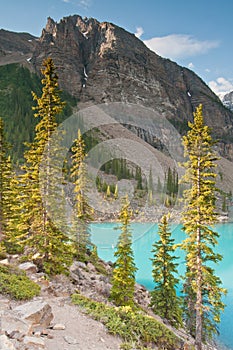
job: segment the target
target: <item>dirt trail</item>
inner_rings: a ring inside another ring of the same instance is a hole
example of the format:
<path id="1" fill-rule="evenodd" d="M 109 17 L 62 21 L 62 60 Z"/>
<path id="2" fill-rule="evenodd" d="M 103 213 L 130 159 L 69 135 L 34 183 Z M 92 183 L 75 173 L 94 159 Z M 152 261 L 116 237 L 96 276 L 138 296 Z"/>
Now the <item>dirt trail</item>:
<path id="1" fill-rule="evenodd" d="M 61 324 L 65 326 L 65 330 L 51 330 L 50 333 L 54 338 L 50 339 L 45 338 L 45 342 L 46 350 L 116 350 L 120 349 L 120 345 L 122 341 L 118 338 L 108 334 L 104 326 L 99 322 L 92 319 L 87 315 L 82 314 L 77 307 L 61 298 L 45 299 L 51 305 L 54 318 L 52 322 L 54 324 Z"/>

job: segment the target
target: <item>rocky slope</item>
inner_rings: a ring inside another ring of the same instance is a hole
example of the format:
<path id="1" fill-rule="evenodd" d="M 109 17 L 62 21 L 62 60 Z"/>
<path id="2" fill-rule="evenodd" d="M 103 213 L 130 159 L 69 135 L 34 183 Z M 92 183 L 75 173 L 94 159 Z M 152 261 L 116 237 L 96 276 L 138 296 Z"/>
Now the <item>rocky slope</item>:
<path id="1" fill-rule="evenodd" d="M 193 111 L 199 103 L 203 103 L 206 121 L 213 129 L 216 136 L 221 138 L 224 144 L 228 143 L 227 139 L 231 138 L 233 117 L 232 113 L 224 107 L 219 99 L 197 75 L 191 71 L 178 65 L 170 60 L 162 58 L 147 48 L 142 41 L 118 26 L 106 22 L 100 23 L 94 18 L 83 18 L 77 15 L 64 18 L 57 24 L 50 17 L 35 48 L 31 63 L 39 73 L 43 57 L 52 56 L 58 68 L 61 87 L 75 95 L 82 101 L 91 101 L 96 104 L 113 101 L 139 104 L 153 109 L 170 120 L 178 127 L 184 124 L 184 121 L 191 120 Z M 222 154 L 226 153 L 232 157 L 231 148 L 221 145 Z"/>
<path id="2" fill-rule="evenodd" d="M 23 62 L 31 69 L 39 73 L 43 59 L 49 56 L 53 58 L 57 67 L 61 88 L 76 96 L 82 102 L 97 104 L 108 102 L 120 102 L 133 103 L 151 108 L 161 116 L 167 118 L 180 130 L 184 130 L 187 126 L 187 120 L 191 120 L 193 111 L 199 103 L 203 103 L 206 121 L 212 128 L 215 136 L 220 139 L 219 149 L 221 154 L 233 160 L 232 131 L 233 113 L 224 107 L 220 100 L 196 74 L 191 71 L 157 55 L 146 47 L 142 41 L 123 29 L 111 23 L 105 22 L 101 23 L 92 18 L 85 18 L 75 15 L 63 18 L 59 23 L 49 18 L 40 38 L 35 38 L 29 34 L 21 33 L 12 33 L 4 30 L 0 30 L 0 64 L 5 64 L 11 62 Z"/>
<path id="3" fill-rule="evenodd" d="M 102 267 L 108 273 L 103 275 L 92 263 L 84 263 L 75 261 L 70 269 L 70 277 L 60 275 L 55 277 L 50 280 L 46 279 L 43 273 L 38 273 L 35 265 L 29 262 L 19 265 L 20 268 L 26 271 L 27 275 L 41 286 L 41 293 L 39 297 L 35 297 L 32 301 L 27 302 L 23 301 L 19 302 L 9 299 L 0 295 L 0 315 L 1 319 L 0 338 L 0 350 L 38 350 L 42 349 L 51 350 L 55 349 L 60 350 L 86 349 L 95 350 L 117 350 L 121 348 L 122 339 L 109 334 L 106 327 L 101 323 L 93 320 L 87 315 L 83 314 L 82 309 L 71 303 L 71 294 L 78 291 L 83 295 L 87 296 L 97 301 L 108 302 L 109 292 L 111 287 L 110 278 L 112 269 L 109 264 L 102 262 Z M 158 316 L 154 315 L 149 307 L 150 297 L 149 293 L 143 286 L 136 284 L 135 293 L 135 301 L 146 311 L 153 317 L 162 323 L 180 339 L 180 345 L 184 344 L 184 349 L 191 349 L 193 344 L 193 338 L 187 335 L 183 329 L 178 330 L 174 329 L 165 322 Z M 1 260 L 0 264 L 8 264 L 8 260 Z M 207 350 L 217 350 L 212 347 Z M 183 349 L 182 345 L 179 349 Z"/>
<path id="4" fill-rule="evenodd" d="M 0 32 L 0 65 L 4 65 L 6 64 L 20 62 L 24 63 L 29 60 L 36 44 L 36 38 L 30 34 L 26 33 L 16 33 L 8 31 L 1 29 Z"/>
<path id="5" fill-rule="evenodd" d="M 222 100 L 223 104 L 232 111 L 233 111 L 233 91 L 230 92 L 225 95 L 224 96 Z"/>

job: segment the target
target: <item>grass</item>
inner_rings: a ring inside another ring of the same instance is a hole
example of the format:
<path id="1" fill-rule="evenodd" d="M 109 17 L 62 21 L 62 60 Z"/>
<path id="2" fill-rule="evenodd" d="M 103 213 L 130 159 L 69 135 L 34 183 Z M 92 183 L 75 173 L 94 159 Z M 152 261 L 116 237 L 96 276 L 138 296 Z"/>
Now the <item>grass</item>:
<path id="1" fill-rule="evenodd" d="M 73 303 L 83 308 L 87 314 L 88 314 L 96 320 L 103 323 L 111 334 L 121 337 L 124 341 L 121 346 L 121 349 L 128 350 L 135 348 L 140 349 L 151 349 L 156 346 L 161 350 L 171 350 L 179 347 L 179 340 L 173 332 L 168 329 L 161 323 L 154 318 L 145 314 L 145 313 L 139 310 L 134 310 L 129 307 L 117 307 L 109 306 L 103 303 L 94 301 L 86 297 L 79 294 L 73 294 L 72 299 Z"/>

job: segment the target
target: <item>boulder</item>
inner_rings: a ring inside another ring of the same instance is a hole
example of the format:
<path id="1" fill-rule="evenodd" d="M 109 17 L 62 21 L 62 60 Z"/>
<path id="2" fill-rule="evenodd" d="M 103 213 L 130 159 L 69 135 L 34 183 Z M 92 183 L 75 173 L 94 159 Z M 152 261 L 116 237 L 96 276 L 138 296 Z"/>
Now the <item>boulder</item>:
<path id="1" fill-rule="evenodd" d="M 24 272 L 32 273 L 36 273 L 37 271 L 37 266 L 34 264 L 30 262 L 27 262 L 23 263 L 18 266 L 20 269 L 26 271 Z"/>
<path id="2" fill-rule="evenodd" d="M 38 337 L 32 337 L 26 336 L 23 341 L 24 344 L 28 346 L 35 346 L 40 349 L 44 349 L 45 348 L 45 344 L 44 340 Z"/>
<path id="3" fill-rule="evenodd" d="M 0 350 L 16 350 L 16 349 L 14 345 L 8 338 L 6 335 L 0 335 Z"/>
<path id="4" fill-rule="evenodd" d="M 5 266 L 9 266 L 10 264 L 9 260 L 7 259 L 2 259 L 4 260 L 0 260 L 0 264 Z"/>
<path id="5" fill-rule="evenodd" d="M 1 330 L 5 332 L 6 336 L 7 335 L 11 338 L 19 338 L 31 333 L 31 324 L 28 322 L 19 318 L 12 314 L 8 313 L 1 316 Z"/>
<path id="6" fill-rule="evenodd" d="M 16 312 L 19 317 L 24 320 L 30 321 L 32 325 L 39 325 L 44 328 L 48 327 L 53 317 L 51 306 L 47 303 L 43 301 L 38 300 L 36 301 L 28 302 L 28 303 L 18 306 L 12 311 Z"/>

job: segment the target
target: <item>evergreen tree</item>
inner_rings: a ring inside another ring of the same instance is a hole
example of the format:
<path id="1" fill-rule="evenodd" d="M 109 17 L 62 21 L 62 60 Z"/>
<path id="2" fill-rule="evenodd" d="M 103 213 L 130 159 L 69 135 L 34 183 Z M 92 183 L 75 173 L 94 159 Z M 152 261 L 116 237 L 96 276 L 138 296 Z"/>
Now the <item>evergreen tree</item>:
<path id="1" fill-rule="evenodd" d="M 60 97 L 60 91 L 58 87 L 58 78 L 54 64 L 50 57 L 43 62 L 42 96 L 40 98 L 33 92 L 33 97 L 37 104 L 33 109 L 36 110 L 35 117 L 39 119 L 35 129 L 35 136 L 34 140 L 31 144 L 27 144 L 28 149 L 25 153 L 25 164 L 23 167 L 24 173 L 21 178 L 21 202 L 22 220 L 18 227 L 22 237 L 24 232 L 24 243 L 27 247 L 28 257 L 33 259 L 42 270 L 50 274 L 56 274 L 64 271 L 71 262 L 71 253 L 67 235 L 55 226 L 49 215 L 48 209 L 51 203 L 63 202 L 58 198 L 50 198 L 50 188 L 57 180 L 52 177 L 56 176 L 56 162 L 54 158 L 56 153 L 55 149 L 51 144 L 51 137 L 57 126 L 56 117 L 62 112 L 64 105 Z M 57 188 L 56 193 L 59 196 L 61 189 Z M 58 209 L 58 215 L 63 211 Z M 56 152 L 59 153 L 59 148 Z"/>
<path id="2" fill-rule="evenodd" d="M 135 266 L 133 253 L 132 246 L 131 231 L 130 226 L 130 219 L 132 215 L 128 198 L 127 197 L 123 199 L 123 202 L 119 217 L 121 223 L 120 230 L 121 228 L 121 233 L 118 240 L 117 249 L 114 255 L 116 258 L 114 265 L 112 280 L 112 286 L 110 294 L 110 298 L 114 301 L 116 305 L 121 306 L 134 306 L 133 297 L 134 297 L 135 277 L 136 268 Z"/>
<path id="3" fill-rule="evenodd" d="M 118 197 L 118 184 L 115 185 L 114 198 L 117 199 Z"/>
<path id="4" fill-rule="evenodd" d="M 202 350 L 202 341 L 211 337 L 216 330 L 216 323 L 220 322 L 220 313 L 224 309 L 224 305 L 221 300 L 221 296 L 224 291 L 221 287 L 221 281 L 215 274 L 213 267 L 213 263 L 220 261 L 222 257 L 213 250 L 217 244 L 218 234 L 212 229 L 212 225 L 216 222 L 216 210 L 215 212 L 216 190 L 215 182 L 216 174 L 215 170 L 217 157 L 213 150 L 214 143 L 211 137 L 209 127 L 204 125 L 202 110 L 202 105 L 200 105 L 194 114 L 194 122 L 189 124 L 190 129 L 185 137 L 183 137 L 183 142 L 185 153 L 188 159 L 184 166 L 187 170 L 183 180 L 190 185 L 190 189 L 186 190 L 184 194 L 186 205 L 183 214 L 183 221 L 184 227 L 187 237 L 183 242 L 182 247 L 186 252 L 186 262 L 187 266 L 186 279 L 186 287 L 184 289 L 190 308 L 194 305 L 194 309 L 188 310 L 188 314 L 195 313 L 195 325 L 190 325 L 190 331 L 195 328 L 195 346 L 197 350 Z"/>
<path id="5" fill-rule="evenodd" d="M 4 250 L 4 247 L 2 243 L 6 235 L 7 223 L 11 215 L 10 205 L 11 207 L 10 198 L 10 185 L 12 174 L 12 169 L 10 157 L 9 158 L 8 153 L 10 148 L 9 145 L 6 141 L 5 137 L 3 120 L 0 117 L 0 245 L 0 252 Z"/>
<path id="6" fill-rule="evenodd" d="M 182 317 L 181 300 L 176 293 L 176 286 L 179 281 L 175 276 L 177 273 L 177 265 L 174 261 L 178 258 L 174 256 L 175 247 L 174 249 L 174 239 L 171 238 L 171 234 L 169 230 L 168 219 L 166 215 L 164 215 L 161 220 L 158 231 L 159 237 L 159 241 L 153 244 L 153 257 L 152 262 L 153 268 L 152 273 L 155 284 L 154 290 L 151 293 L 151 308 L 160 316 L 168 320 L 173 326 L 178 327 L 182 325 Z"/>
<path id="7" fill-rule="evenodd" d="M 78 134 L 73 146 L 72 149 L 73 154 L 72 157 L 71 178 L 73 179 L 74 187 L 74 201 L 75 201 L 73 213 L 72 226 L 71 228 L 74 241 L 75 249 L 75 254 L 79 260 L 85 260 L 85 256 L 89 248 L 91 248 L 90 235 L 88 227 L 90 222 L 93 218 L 93 210 L 88 203 L 88 200 L 86 195 L 87 187 L 87 176 L 85 160 L 86 156 L 85 149 L 85 144 L 81 134 L 81 130 L 78 130 Z"/>
<path id="8" fill-rule="evenodd" d="M 112 196 L 111 195 L 110 185 L 107 186 L 106 196 L 108 197 Z"/>
<path id="9" fill-rule="evenodd" d="M 138 190 L 142 190 L 143 189 L 142 180 L 142 174 L 141 169 L 138 165 L 136 168 L 135 180 L 136 178 L 137 182 L 137 188 Z"/>

